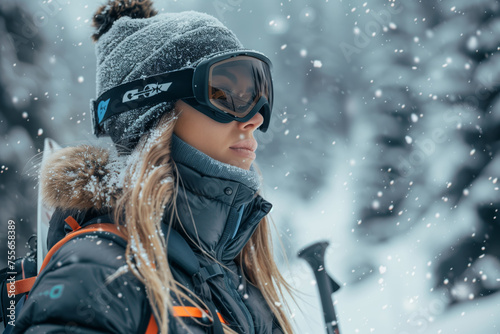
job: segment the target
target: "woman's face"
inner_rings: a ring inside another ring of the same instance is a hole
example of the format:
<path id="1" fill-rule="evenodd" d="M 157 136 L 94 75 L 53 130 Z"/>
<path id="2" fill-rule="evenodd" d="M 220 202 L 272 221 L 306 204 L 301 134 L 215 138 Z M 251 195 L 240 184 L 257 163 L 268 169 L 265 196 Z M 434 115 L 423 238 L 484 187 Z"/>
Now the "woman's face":
<path id="1" fill-rule="evenodd" d="M 249 170 L 252 163 L 256 157 L 255 152 L 257 144 L 253 134 L 256 129 L 263 123 L 263 117 L 260 113 L 256 113 L 251 119 L 245 122 L 233 121 L 229 123 L 220 123 L 207 116 L 180 100 L 175 103 L 175 108 L 178 112 L 178 119 L 174 128 L 174 133 L 184 141 L 214 159 L 238 167 Z"/>

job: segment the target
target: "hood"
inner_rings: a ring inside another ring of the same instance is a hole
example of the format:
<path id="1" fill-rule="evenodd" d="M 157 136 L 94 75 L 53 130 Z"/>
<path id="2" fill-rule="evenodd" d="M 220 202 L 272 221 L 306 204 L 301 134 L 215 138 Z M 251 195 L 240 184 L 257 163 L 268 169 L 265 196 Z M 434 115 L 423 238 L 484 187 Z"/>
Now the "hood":
<path id="1" fill-rule="evenodd" d="M 125 166 L 123 159 L 112 156 L 109 150 L 95 146 L 81 145 L 82 146 L 64 148 L 52 153 L 42 167 L 40 175 L 40 184 L 43 202 L 50 207 L 64 210 L 77 209 L 75 210 L 103 209 L 113 207 L 115 200 L 115 195 L 120 186 L 120 172 Z"/>
<path id="2" fill-rule="evenodd" d="M 55 209 L 50 220 L 46 243 L 48 250 L 72 230 L 64 221 L 68 216 L 72 216 L 82 227 L 93 223 L 100 222 L 92 219 L 108 214 L 115 201 L 115 194 L 119 188 L 119 171 L 124 168 L 124 162 L 113 156 L 108 149 L 94 146 L 83 145 L 79 146 L 63 148 L 51 154 L 43 164 L 40 173 L 40 183 L 42 200 L 46 206 Z"/>

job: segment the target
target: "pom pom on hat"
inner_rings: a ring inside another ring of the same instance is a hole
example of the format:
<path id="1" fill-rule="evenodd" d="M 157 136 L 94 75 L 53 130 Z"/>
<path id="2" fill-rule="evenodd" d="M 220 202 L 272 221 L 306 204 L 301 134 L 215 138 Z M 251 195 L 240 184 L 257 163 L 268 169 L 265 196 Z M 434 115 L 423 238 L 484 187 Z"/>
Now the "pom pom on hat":
<path id="1" fill-rule="evenodd" d="M 93 41 L 97 42 L 101 36 L 109 30 L 115 21 L 124 16 L 128 16 L 132 18 L 148 18 L 157 14 L 157 11 L 152 7 L 153 5 L 151 0 L 121 0 L 117 1 L 111 0 L 106 5 L 102 5 L 96 12 L 93 18 L 92 24 L 97 30 L 92 36 Z"/>

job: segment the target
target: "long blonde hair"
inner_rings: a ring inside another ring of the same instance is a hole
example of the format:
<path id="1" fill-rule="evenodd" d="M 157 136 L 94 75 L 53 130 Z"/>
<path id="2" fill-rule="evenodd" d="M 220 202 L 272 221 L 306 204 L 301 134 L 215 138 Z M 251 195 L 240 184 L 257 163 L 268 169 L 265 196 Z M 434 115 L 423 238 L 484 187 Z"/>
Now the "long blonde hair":
<path id="1" fill-rule="evenodd" d="M 161 228 L 165 207 L 170 206 L 172 214 L 168 221 L 172 222 L 176 211 L 175 200 L 178 184 L 174 171 L 175 165 L 171 159 L 171 138 L 177 117 L 175 111 L 165 114 L 154 129 L 144 136 L 128 160 L 122 192 L 117 199 L 114 212 L 115 222 L 124 226 L 129 241 L 126 250 L 126 257 L 129 270 L 145 285 L 151 306 L 161 333 L 168 333 L 168 312 L 172 311 L 173 303 L 172 293 L 179 301 L 186 300 L 203 310 L 207 309 L 198 297 L 189 298 L 187 289 L 175 281 L 168 262 L 166 243 Z M 285 301 L 284 292 L 291 293 L 291 287 L 281 275 L 273 258 L 272 242 L 270 236 L 270 221 L 265 216 L 249 241 L 236 259 L 239 263 L 249 282 L 258 287 L 279 323 L 285 333 L 292 333 L 292 328 L 283 306 L 289 308 Z M 224 325 L 224 333 L 235 333 L 228 326 Z"/>

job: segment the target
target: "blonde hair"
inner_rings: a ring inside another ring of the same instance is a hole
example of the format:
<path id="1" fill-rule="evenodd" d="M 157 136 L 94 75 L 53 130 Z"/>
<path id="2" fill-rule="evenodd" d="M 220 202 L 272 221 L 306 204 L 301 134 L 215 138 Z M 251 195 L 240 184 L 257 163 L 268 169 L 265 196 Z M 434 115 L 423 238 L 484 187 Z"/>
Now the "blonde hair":
<path id="1" fill-rule="evenodd" d="M 114 214 L 115 222 L 124 226 L 129 240 L 126 250 L 127 267 L 145 286 L 154 315 L 161 333 L 168 333 L 168 313 L 172 311 L 174 295 L 178 301 L 186 300 L 202 310 L 208 310 L 198 297 L 190 298 L 188 290 L 175 281 L 169 266 L 167 255 L 167 246 L 161 228 L 165 207 L 170 206 L 172 215 L 168 218 L 171 224 L 176 213 L 175 201 L 179 182 L 174 173 L 175 165 L 171 159 L 171 139 L 177 117 L 175 111 L 164 115 L 154 130 L 143 137 L 129 160 L 121 194 L 117 198 Z M 283 300 L 285 306 L 290 310 L 284 299 L 284 292 L 291 293 L 291 288 L 280 273 L 273 259 L 272 242 L 270 236 L 269 220 L 265 216 L 245 247 L 236 259 L 249 282 L 258 287 L 279 323 L 285 333 L 292 333 L 292 327 L 279 300 Z M 236 333 L 228 327 L 224 325 L 224 333 Z"/>

